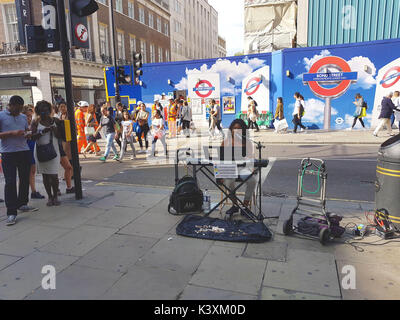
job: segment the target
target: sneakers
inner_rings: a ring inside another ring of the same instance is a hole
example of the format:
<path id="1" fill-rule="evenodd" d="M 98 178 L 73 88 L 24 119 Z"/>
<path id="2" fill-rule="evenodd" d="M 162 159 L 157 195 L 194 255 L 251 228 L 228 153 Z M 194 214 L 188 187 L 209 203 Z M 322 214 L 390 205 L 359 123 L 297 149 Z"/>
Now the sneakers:
<path id="1" fill-rule="evenodd" d="M 106 162 L 107 159 L 105 157 L 101 157 L 99 160 L 99 161 Z"/>
<path id="2" fill-rule="evenodd" d="M 115 155 L 113 159 L 115 161 L 119 161 L 120 159 L 119 155 Z"/>
<path id="3" fill-rule="evenodd" d="M 16 221 L 16 215 L 11 215 L 9 216 L 8 217 L 6 223 L 7 226 L 15 225 Z"/>
<path id="4" fill-rule="evenodd" d="M 234 216 L 232 215 L 239 212 L 239 208 L 237 206 L 233 206 L 226 212 L 226 216 L 227 215 L 231 217 Z"/>
<path id="5" fill-rule="evenodd" d="M 25 206 L 21 206 L 18 210 L 25 213 L 30 212 L 35 212 L 39 210 L 38 208 L 31 207 L 27 205 L 23 205 Z"/>
<path id="6" fill-rule="evenodd" d="M 69 189 L 67 187 L 66 192 L 66 194 L 71 194 L 75 193 L 75 188 L 73 187 Z"/>
<path id="7" fill-rule="evenodd" d="M 32 192 L 31 195 L 31 199 L 45 199 L 45 196 L 41 195 L 40 193 L 36 191 L 37 192 Z"/>

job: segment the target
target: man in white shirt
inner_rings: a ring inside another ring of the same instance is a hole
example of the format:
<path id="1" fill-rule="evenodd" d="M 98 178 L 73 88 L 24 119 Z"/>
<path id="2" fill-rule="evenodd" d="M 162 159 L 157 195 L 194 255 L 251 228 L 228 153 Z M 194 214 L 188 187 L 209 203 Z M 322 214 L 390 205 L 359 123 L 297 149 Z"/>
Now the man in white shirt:
<path id="1" fill-rule="evenodd" d="M 192 119 L 192 111 L 188 103 L 188 102 L 185 101 L 183 106 L 181 110 L 182 128 L 185 135 L 188 139 L 190 136 L 190 126 Z"/>

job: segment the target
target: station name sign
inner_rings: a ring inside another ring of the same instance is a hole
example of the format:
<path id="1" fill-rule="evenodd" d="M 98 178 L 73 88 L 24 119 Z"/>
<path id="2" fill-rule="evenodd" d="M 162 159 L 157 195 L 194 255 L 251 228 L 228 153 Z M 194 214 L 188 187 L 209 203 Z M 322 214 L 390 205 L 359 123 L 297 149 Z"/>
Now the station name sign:
<path id="1" fill-rule="evenodd" d="M 314 82 L 325 81 L 329 82 L 342 81 L 346 81 L 350 80 L 353 81 L 357 80 L 358 76 L 358 72 L 337 72 L 333 73 L 312 73 L 304 74 L 303 77 L 303 81 L 306 82 Z"/>

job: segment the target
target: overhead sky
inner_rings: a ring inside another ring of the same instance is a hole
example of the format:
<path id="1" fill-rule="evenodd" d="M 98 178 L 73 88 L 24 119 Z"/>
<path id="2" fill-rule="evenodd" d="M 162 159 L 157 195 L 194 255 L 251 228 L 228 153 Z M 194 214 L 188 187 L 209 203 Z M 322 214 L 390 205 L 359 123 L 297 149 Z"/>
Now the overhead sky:
<path id="1" fill-rule="evenodd" d="M 244 39 L 244 0 L 209 0 L 208 2 L 218 11 L 219 21 L 219 35 L 226 39 L 227 45 L 227 55 L 232 57 L 235 53 L 243 51 Z"/>

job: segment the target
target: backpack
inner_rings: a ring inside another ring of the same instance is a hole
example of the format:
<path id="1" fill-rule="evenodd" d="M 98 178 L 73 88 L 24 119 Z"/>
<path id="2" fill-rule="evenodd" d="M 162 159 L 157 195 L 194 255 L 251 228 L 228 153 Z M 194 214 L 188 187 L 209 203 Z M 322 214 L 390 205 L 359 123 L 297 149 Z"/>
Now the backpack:
<path id="1" fill-rule="evenodd" d="M 168 213 L 176 215 L 190 213 L 201 212 L 203 204 L 203 193 L 198 186 L 196 179 L 191 176 L 186 176 L 178 181 L 172 194 L 170 197 L 170 201 L 168 207 Z"/>
<path id="2" fill-rule="evenodd" d="M 362 108 L 366 108 L 364 109 L 368 110 L 368 105 L 366 101 L 364 101 L 362 105 Z"/>

